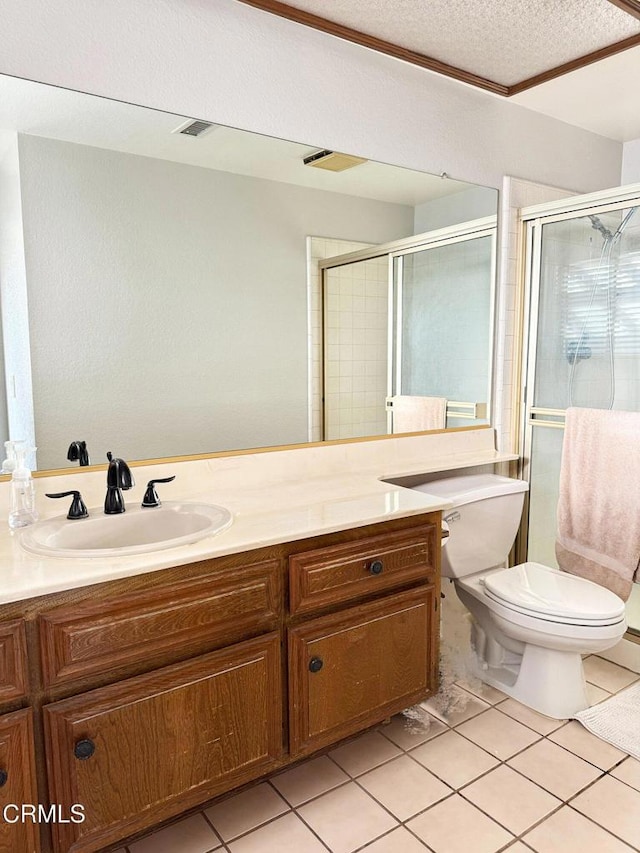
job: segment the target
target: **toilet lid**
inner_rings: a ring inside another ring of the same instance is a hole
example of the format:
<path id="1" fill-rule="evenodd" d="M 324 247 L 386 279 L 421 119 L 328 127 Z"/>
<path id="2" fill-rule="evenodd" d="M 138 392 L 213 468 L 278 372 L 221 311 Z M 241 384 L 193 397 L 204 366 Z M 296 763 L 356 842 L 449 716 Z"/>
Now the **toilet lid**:
<path id="1" fill-rule="evenodd" d="M 611 622 L 620 620 L 624 614 L 625 606 L 623 601 L 611 591 L 590 581 L 535 563 L 530 562 L 492 573 L 484 579 L 486 593 L 496 600 L 545 618 L 569 619 L 579 624 Z"/>

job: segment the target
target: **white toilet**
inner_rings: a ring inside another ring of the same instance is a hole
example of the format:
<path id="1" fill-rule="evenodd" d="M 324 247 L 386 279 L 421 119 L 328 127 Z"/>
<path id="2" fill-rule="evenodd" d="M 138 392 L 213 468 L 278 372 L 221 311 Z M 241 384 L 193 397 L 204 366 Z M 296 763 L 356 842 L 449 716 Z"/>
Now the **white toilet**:
<path id="1" fill-rule="evenodd" d="M 589 706 L 581 656 L 602 651 L 618 643 L 626 629 L 624 602 L 614 593 L 590 581 L 532 562 L 504 568 L 520 523 L 527 482 L 489 474 L 456 477 L 425 483 L 413 488 L 451 500 L 454 507 L 443 515 L 450 536 L 443 541 L 442 575 L 453 579 L 457 594 L 473 617 L 472 641 L 477 657 L 477 674 L 480 679 L 547 716 L 564 719 Z"/>

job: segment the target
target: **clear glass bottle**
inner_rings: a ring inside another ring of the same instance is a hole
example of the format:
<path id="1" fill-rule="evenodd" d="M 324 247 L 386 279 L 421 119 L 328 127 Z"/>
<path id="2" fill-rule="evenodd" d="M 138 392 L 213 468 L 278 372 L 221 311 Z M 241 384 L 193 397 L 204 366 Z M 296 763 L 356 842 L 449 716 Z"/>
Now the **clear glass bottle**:
<path id="1" fill-rule="evenodd" d="M 36 522 L 39 516 L 35 506 L 35 487 L 30 468 L 26 467 L 25 457 L 28 452 L 33 452 L 36 448 L 28 448 L 23 443 L 15 442 L 16 466 L 12 472 L 11 489 L 11 506 L 8 518 L 9 527 L 13 529 L 24 527 Z"/>

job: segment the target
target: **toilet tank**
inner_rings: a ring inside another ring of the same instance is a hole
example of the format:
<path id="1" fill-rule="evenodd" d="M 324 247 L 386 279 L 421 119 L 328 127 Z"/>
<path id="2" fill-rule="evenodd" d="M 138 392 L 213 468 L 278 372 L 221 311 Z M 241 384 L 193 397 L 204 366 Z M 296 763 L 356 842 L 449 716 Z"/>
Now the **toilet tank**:
<path id="1" fill-rule="evenodd" d="M 459 578 L 504 565 L 514 541 L 520 524 L 525 495 L 529 485 L 524 481 L 491 474 L 458 476 L 414 486 L 415 490 L 447 499 L 453 503 L 453 508 L 444 512 L 444 521 L 449 530 L 449 537 L 443 540 L 442 563 L 442 575 L 451 578 Z"/>

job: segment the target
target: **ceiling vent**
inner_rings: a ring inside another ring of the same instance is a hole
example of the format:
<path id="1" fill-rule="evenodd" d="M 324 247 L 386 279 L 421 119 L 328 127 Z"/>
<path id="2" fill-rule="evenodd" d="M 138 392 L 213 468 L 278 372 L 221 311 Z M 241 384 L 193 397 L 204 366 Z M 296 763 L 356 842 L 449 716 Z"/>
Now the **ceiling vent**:
<path id="1" fill-rule="evenodd" d="M 171 132 L 192 137 L 200 137 L 209 132 L 217 126 L 216 124 L 202 120 L 189 119 Z"/>
<path id="2" fill-rule="evenodd" d="M 310 166 L 334 172 L 341 172 L 367 162 L 365 158 L 334 152 L 326 149 L 317 152 L 304 158 L 304 164 Z"/>

